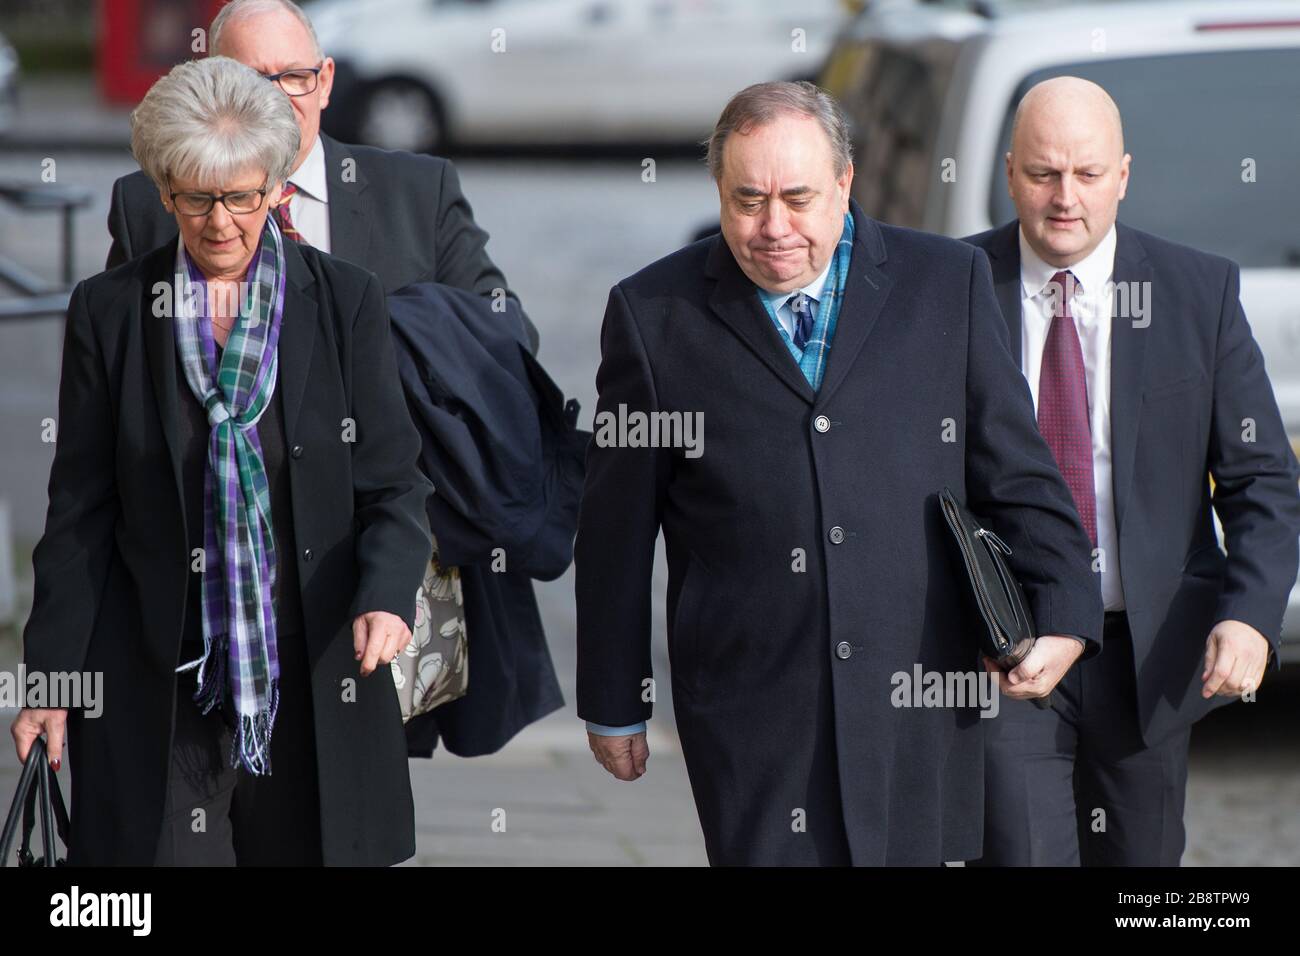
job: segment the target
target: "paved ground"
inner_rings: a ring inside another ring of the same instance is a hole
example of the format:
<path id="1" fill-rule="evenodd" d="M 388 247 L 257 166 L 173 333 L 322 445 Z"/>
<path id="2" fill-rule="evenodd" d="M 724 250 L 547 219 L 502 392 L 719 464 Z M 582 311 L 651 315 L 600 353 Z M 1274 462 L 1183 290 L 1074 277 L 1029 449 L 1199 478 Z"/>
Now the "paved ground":
<path id="1" fill-rule="evenodd" d="M 707 864 L 683 765 L 664 720 L 657 720 L 648 775 L 633 784 L 616 782 L 591 760 L 571 706 L 526 731 L 497 756 L 464 760 L 439 753 L 431 760 L 414 760 L 410 763 L 417 810 L 417 855 L 405 866 L 498 865 L 694 866 Z M 1204 721 L 1195 731 L 1186 818 L 1188 843 L 1184 866 L 1300 866 L 1300 750 L 1294 741 L 1300 702 L 1300 681 L 1293 675 L 1253 705 L 1234 705 Z M 551 630 L 567 698 L 572 700 L 571 635 Z M 6 805 L 17 779 L 17 764 L 0 750 L 0 805 Z M 13 668 L 12 646 L 0 647 L 0 670 Z M 0 721 L 7 728 L 14 712 L 0 710 Z M 60 774 L 66 794 L 68 766 Z"/>
<path id="2" fill-rule="evenodd" d="M 537 590 L 568 707 L 526 731 L 499 755 L 467 761 L 445 755 L 411 763 L 419 827 L 417 864 L 520 864 L 697 865 L 705 861 L 686 775 L 671 728 L 671 700 L 662 701 L 652 728 L 650 773 L 632 785 L 613 781 L 592 761 L 572 705 L 574 657 L 572 581 L 570 574 Z M 701 163 L 664 158 L 653 183 L 642 182 L 642 156 L 618 160 L 472 160 L 458 164 L 478 219 L 494 235 L 489 247 L 542 333 L 541 357 L 565 392 L 583 402 L 583 427 L 591 426 L 601 317 L 608 289 L 615 281 L 679 246 L 699 223 L 714 213 L 716 200 Z M 1188 799 L 1188 865 L 1300 864 L 1300 679 L 1266 683 L 1260 703 L 1226 708 L 1197 729 Z M 41 320 L 0 326 L 0 496 L 11 503 L 21 570 L 42 524 L 51 448 L 40 441 L 40 420 L 55 411 L 61 331 L 58 321 Z M 135 168 L 120 142 L 123 116 L 79 106 L 76 87 L 38 91 L 24 141 L 29 148 L 0 151 L 0 178 L 38 182 L 44 158 L 55 159 L 58 181 L 91 188 L 96 202 L 79 220 L 78 273 L 86 276 L 101 268 L 109 244 L 103 226 L 112 179 Z M 0 253 L 53 278 L 58 247 L 54 223 L 42 217 L 16 217 L 0 206 Z M 660 559 L 655 612 L 656 668 L 666 674 L 662 593 L 665 576 Z M 84 142 L 53 146 L 47 140 L 61 131 L 54 117 L 72 116 Z M 16 767 L 0 748 L 0 804 L 6 803 L 16 780 Z M 0 636 L 0 670 L 13 669 L 15 646 Z M 493 828 L 504 810 L 504 833 Z"/>

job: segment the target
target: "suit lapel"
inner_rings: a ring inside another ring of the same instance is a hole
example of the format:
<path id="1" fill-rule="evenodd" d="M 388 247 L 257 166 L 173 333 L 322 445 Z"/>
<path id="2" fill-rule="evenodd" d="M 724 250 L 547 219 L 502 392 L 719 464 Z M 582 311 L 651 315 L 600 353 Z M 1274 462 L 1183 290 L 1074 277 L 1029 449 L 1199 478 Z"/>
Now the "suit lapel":
<path id="1" fill-rule="evenodd" d="M 992 240 L 985 250 L 989 256 L 991 269 L 997 297 L 1009 334 L 1009 347 L 1017 366 L 1023 367 L 1022 348 L 1022 288 L 1020 270 L 1019 229 L 1018 220 L 1014 220 L 995 231 Z"/>
<path id="2" fill-rule="evenodd" d="M 1148 327 L 1135 327 L 1131 317 L 1112 316 L 1111 337 L 1111 393 L 1110 418 L 1113 465 L 1112 487 L 1117 530 L 1121 528 L 1135 466 L 1136 445 L 1141 408 L 1147 346 L 1152 330 Z M 1152 270 L 1146 259 L 1146 251 L 1135 234 L 1117 223 L 1117 239 L 1113 278 L 1115 285 L 1128 284 L 1129 290 L 1146 289 L 1151 287 L 1136 284 L 1150 282 Z"/>
<path id="3" fill-rule="evenodd" d="M 315 277 L 307 265 L 299 248 L 292 243 L 286 243 L 286 265 L 285 302 L 278 346 L 278 380 L 284 416 L 284 435 L 292 443 L 304 394 L 319 324 L 319 306 L 314 294 Z"/>
<path id="4" fill-rule="evenodd" d="M 884 241 L 878 225 L 864 214 L 854 201 L 851 206 L 855 229 L 854 243 L 844 290 L 844 296 L 830 346 L 826 369 L 817 399 L 819 403 L 828 402 L 850 371 L 880 315 L 893 283 L 878 266 L 886 260 Z"/>
<path id="5" fill-rule="evenodd" d="M 801 398 L 811 405 L 816 396 L 759 300 L 755 286 L 742 271 L 732 255 L 722 235 L 718 234 L 715 238 L 706 263 L 706 274 L 715 277 L 717 281 L 709 301 L 710 308 L 772 372 Z"/>
<path id="6" fill-rule="evenodd" d="M 1150 332 L 1149 328 L 1134 328 L 1131 318 L 1112 316 L 1110 425 L 1112 457 L 1112 497 L 1117 530 L 1121 527 L 1135 465 L 1135 454 L 1145 369 L 1146 347 Z M 987 247 L 999 302 L 1009 330 L 1011 351 L 1018 365 L 1023 365 L 1021 343 L 1021 289 L 1018 221 L 1013 221 L 996 231 Z M 1135 235 L 1124 226 L 1117 224 L 1117 239 L 1113 277 L 1114 284 L 1149 282 L 1152 269 L 1147 263 L 1145 250 Z M 1130 284 L 1129 289 L 1150 288 Z"/>
<path id="7" fill-rule="evenodd" d="M 346 146 L 321 133 L 325 159 L 331 254 L 357 264 L 365 265 L 369 262 L 372 224 L 365 212 L 362 195 L 368 187 L 368 182 L 359 164 Z"/>

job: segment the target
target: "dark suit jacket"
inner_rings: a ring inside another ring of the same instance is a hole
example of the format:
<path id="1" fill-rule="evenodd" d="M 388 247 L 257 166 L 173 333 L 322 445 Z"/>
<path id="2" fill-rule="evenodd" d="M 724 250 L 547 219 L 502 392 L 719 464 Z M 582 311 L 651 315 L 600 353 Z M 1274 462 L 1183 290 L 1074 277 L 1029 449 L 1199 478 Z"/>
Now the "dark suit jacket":
<path id="1" fill-rule="evenodd" d="M 696 242 L 621 282 L 612 290 L 603 326 L 598 411 L 703 413 L 703 455 L 690 459 L 677 449 L 590 446 L 577 543 L 578 711 L 587 720 L 621 727 L 649 717 L 651 575 L 656 536 L 662 526 L 667 549 L 669 646 L 675 716 L 710 859 L 713 863 L 935 864 L 982 854 L 983 725 L 974 708 L 895 708 L 895 673 L 979 671 L 975 613 L 936 496 L 945 484 L 1007 542 L 1040 631 L 1101 639 L 1101 603 L 1089 566 L 1089 542 L 1035 422 L 1028 388 L 1009 355 L 986 258 L 958 241 L 876 223 L 853 204 L 856 236 L 843 304 L 821 389 L 813 393 L 721 236 Z M 794 832 L 801 811 L 808 832 Z"/>
<path id="2" fill-rule="evenodd" d="M 1149 745 L 1184 727 L 1231 698 L 1201 699 L 1206 637 L 1216 622 L 1232 618 L 1253 626 L 1276 647 L 1288 598 L 1296 579 L 1300 518 L 1297 467 L 1258 348 L 1239 300 L 1239 270 L 1235 263 L 1117 224 L 1114 283 L 1150 282 L 1150 325 L 1136 328 L 1132 319 L 1114 319 L 1111 344 L 1111 424 L 1114 504 L 1119 543 L 1118 561 L 1135 658 L 1140 722 Z M 966 240 L 987 251 L 1015 362 L 1021 363 L 1021 306 L 1018 220 Z M 1216 510 L 1223 527 L 1228 556 L 1217 543 L 1212 520 Z M 1254 441 L 1243 441 L 1246 418 L 1254 421 Z"/>
<path id="3" fill-rule="evenodd" d="M 35 599 L 24 635 L 25 664 L 30 670 L 103 672 L 103 713 L 94 720 L 69 712 L 73 821 L 72 864 L 153 864 L 163 816 L 190 559 L 187 542 L 202 539 L 202 529 L 186 529 L 178 444 L 179 382 L 172 319 L 154 317 L 155 283 L 172 281 L 176 243 L 170 241 L 151 253 L 80 283 L 73 291 L 63 354 L 56 447 L 45 532 L 34 553 Z M 356 265 L 286 242 L 287 278 L 278 360 L 293 507 L 291 515 L 298 553 L 279 558 L 296 562 L 312 678 L 324 863 L 386 866 L 414 854 L 413 805 L 399 705 L 388 667 L 361 679 L 354 656 L 351 623 L 359 613 L 383 609 L 413 623 L 414 600 L 431 551 L 424 508 L 431 487 L 416 465 L 420 442 L 407 414 L 396 373 L 385 302 L 375 278 Z M 340 440 L 344 418 L 355 421 L 355 443 Z"/>
<path id="4" fill-rule="evenodd" d="M 476 224 L 453 164 L 442 158 L 341 143 L 321 133 L 327 177 L 331 254 L 375 272 L 387 294 L 414 282 L 433 281 L 487 295 L 500 288 L 510 296 L 505 277 L 486 253 L 488 234 Z M 141 170 L 120 178 L 114 184 L 107 225 L 113 240 L 107 263 L 109 269 L 176 237 L 175 219 L 162 207 L 157 186 Z M 531 351 L 537 352 L 538 332 L 520 309 Z"/>
<path id="5" fill-rule="evenodd" d="M 429 500 L 430 526 L 435 530 L 441 561 L 460 567 L 471 661 L 467 695 L 407 722 L 411 755 L 430 756 L 439 734 L 449 752 L 467 757 L 494 752 L 525 726 L 561 707 L 563 700 L 545 638 L 531 578 L 552 580 L 569 568 L 583 478 L 583 456 L 590 433 L 576 429 L 577 402 L 568 401 L 486 298 L 436 283 L 420 283 L 388 297 L 399 371 L 413 421 L 422 438 L 421 466 L 436 490 Z"/>

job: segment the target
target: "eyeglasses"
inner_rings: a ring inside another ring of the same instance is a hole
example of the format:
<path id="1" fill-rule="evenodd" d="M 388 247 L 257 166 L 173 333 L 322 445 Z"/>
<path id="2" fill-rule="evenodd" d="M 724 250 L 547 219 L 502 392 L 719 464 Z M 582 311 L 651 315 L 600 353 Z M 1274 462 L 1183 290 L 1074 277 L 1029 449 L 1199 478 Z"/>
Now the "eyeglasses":
<path id="1" fill-rule="evenodd" d="M 176 208 L 181 214 L 189 216 L 206 216 L 212 209 L 216 201 L 220 201 L 231 214 L 247 214 L 257 211 L 263 203 L 269 184 L 269 179 L 261 189 L 240 191 L 216 195 L 204 193 L 182 193 L 170 192 L 171 199 Z"/>
<path id="2" fill-rule="evenodd" d="M 316 67 L 295 69 L 273 74 L 261 74 L 269 81 L 276 82 L 285 93 L 290 96 L 301 96 L 314 92 L 317 87 L 319 74 L 324 64 Z"/>

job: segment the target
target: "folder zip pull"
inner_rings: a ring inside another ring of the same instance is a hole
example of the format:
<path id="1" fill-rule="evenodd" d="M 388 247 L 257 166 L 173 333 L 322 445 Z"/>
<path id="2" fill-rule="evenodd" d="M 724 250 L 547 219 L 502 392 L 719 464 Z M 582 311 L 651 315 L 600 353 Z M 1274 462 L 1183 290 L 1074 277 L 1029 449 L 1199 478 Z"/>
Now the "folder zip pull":
<path id="1" fill-rule="evenodd" d="M 1014 552 L 993 532 L 987 529 L 981 527 L 974 533 L 978 536 L 984 537 L 1005 554 L 1009 556 Z"/>

